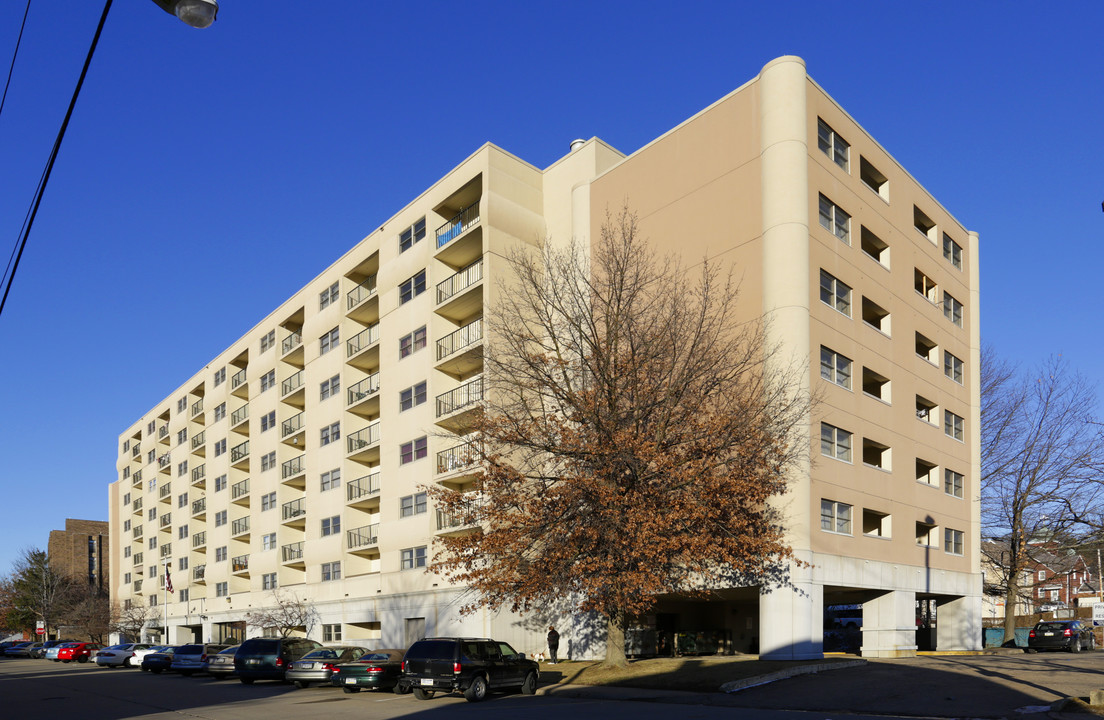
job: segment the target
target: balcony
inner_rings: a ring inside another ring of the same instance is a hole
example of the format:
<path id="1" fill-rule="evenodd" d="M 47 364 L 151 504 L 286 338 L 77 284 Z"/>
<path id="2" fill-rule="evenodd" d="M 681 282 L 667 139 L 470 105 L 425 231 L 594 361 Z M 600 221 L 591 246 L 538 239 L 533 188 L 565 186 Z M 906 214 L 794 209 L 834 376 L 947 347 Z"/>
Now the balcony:
<path id="1" fill-rule="evenodd" d="M 206 532 L 202 531 L 192 535 L 192 550 L 200 550 L 205 547 L 207 543 Z"/>
<path id="2" fill-rule="evenodd" d="M 167 513 L 160 516 L 159 521 L 159 529 L 163 531 L 167 531 L 171 532 L 172 520 L 171 513 Z"/>
<path id="3" fill-rule="evenodd" d="M 283 463 L 281 467 L 281 482 L 292 487 L 302 490 L 305 489 L 305 469 L 304 456 L 300 455 Z"/>
<path id="4" fill-rule="evenodd" d="M 204 420 L 204 403 L 203 398 L 201 398 L 191 405 L 190 415 L 191 420 L 202 423 Z"/>
<path id="5" fill-rule="evenodd" d="M 248 440 L 232 448 L 230 452 L 230 459 L 232 467 L 244 470 L 248 470 L 249 464 L 248 464 L 250 452 Z"/>
<path id="6" fill-rule="evenodd" d="M 379 367 L 379 342 L 380 332 L 378 321 L 346 341 L 347 363 L 353 366 L 366 371 Z"/>
<path id="7" fill-rule="evenodd" d="M 437 341 L 437 369 L 456 378 L 469 375 L 482 369 L 483 361 L 483 318 L 478 318 Z"/>
<path id="8" fill-rule="evenodd" d="M 285 420 L 281 424 L 281 440 L 285 443 L 302 448 L 305 447 L 305 432 L 303 418 L 305 413 L 301 412 Z"/>
<path id="9" fill-rule="evenodd" d="M 142 588 L 143 580 L 137 580 L 133 582 L 133 593 L 137 593 L 141 592 Z"/>
<path id="10" fill-rule="evenodd" d="M 301 335 L 296 332 L 292 332 L 281 341 L 281 360 L 301 369 L 304 364 L 304 349 Z"/>
<path id="11" fill-rule="evenodd" d="M 305 499 L 301 498 L 292 501 L 286 502 L 282 505 L 282 523 L 291 527 L 296 527 L 302 529 L 305 525 L 306 516 Z"/>
<path id="12" fill-rule="evenodd" d="M 380 374 L 376 372 L 347 389 L 347 411 L 365 417 L 376 417 L 379 413 L 379 406 Z"/>
<path id="13" fill-rule="evenodd" d="M 231 558 L 231 572 L 236 575 L 248 576 L 249 572 L 249 555 L 242 555 Z"/>
<path id="14" fill-rule="evenodd" d="M 436 401 L 436 410 L 437 424 L 457 434 L 465 434 L 473 430 L 477 412 L 483 399 L 483 378 L 480 376 L 450 391 L 437 396 Z"/>
<path id="15" fill-rule="evenodd" d="M 364 324 L 375 323 L 379 319 L 378 300 L 376 281 L 376 275 L 371 275 L 361 282 L 347 294 L 347 316 Z"/>
<path id="16" fill-rule="evenodd" d="M 201 520 L 205 518 L 206 508 L 206 498 L 201 498 L 191 502 L 191 513 L 194 518 Z"/>
<path id="17" fill-rule="evenodd" d="M 250 519 L 248 515 L 244 517 L 233 520 L 231 524 L 231 538 L 242 540 L 247 540 L 250 533 Z"/>
<path id="18" fill-rule="evenodd" d="M 160 557 L 163 558 L 171 557 L 172 553 L 172 547 L 171 543 L 166 543 L 160 546 Z"/>
<path id="19" fill-rule="evenodd" d="M 300 370 L 283 381 L 281 385 L 281 401 L 298 408 L 303 409 L 305 402 L 305 392 L 303 384 L 303 371 Z"/>
<path id="20" fill-rule="evenodd" d="M 143 525 L 138 525 L 133 528 L 132 533 L 135 540 L 142 538 L 143 534 Z"/>
<path id="21" fill-rule="evenodd" d="M 201 431 L 191 437 L 191 445 L 190 445 L 192 454 L 202 457 L 205 457 L 205 431 Z"/>
<path id="22" fill-rule="evenodd" d="M 378 545 L 379 541 L 378 535 L 379 523 L 373 524 L 346 531 L 347 551 L 360 555 L 366 554 L 379 555 Z"/>
<path id="23" fill-rule="evenodd" d="M 436 472 L 438 476 L 437 481 L 450 486 L 461 484 L 479 474 L 482 470 L 480 463 L 480 452 L 473 442 L 464 442 L 437 453 L 437 461 Z"/>
<path id="24" fill-rule="evenodd" d="M 250 504 L 250 480 L 247 478 L 232 485 L 230 489 L 231 493 L 231 502 L 248 508 Z"/>
<path id="25" fill-rule="evenodd" d="M 380 499 L 380 491 L 381 487 L 379 471 L 366 475 L 346 484 L 347 503 L 353 507 L 366 510 L 378 508 Z"/>
<path id="26" fill-rule="evenodd" d="M 132 487 L 140 487 L 142 483 L 142 471 L 137 469 L 132 475 Z"/>
<path id="27" fill-rule="evenodd" d="M 143 498 L 139 497 L 132 502 L 132 511 L 136 513 L 140 513 L 142 509 L 143 505 Z"/>
<path id="28" fill-rule="evenodd" d="M 303 558 L 304 542 L 300 541 L 295 543 L 288 544 L 281 546 L 281 563 L 295 567 L 303 568 L 305 565 Z"/>
<path id="29" fill-rule="evenodd" d="M 171 458 L 170 454 L 166 453 L 157 458 L 158 468 L 158 472 L 167 474 L 171 472 Z"/>
<path id="30" fill-rule="evenodd" d="M 142 566 L 144 562 L 144 553 L 139 552 L 139 553 L 134 554 L 133 559 L 133 564 L 138 567 Z"/>
<path id="31" fill-rule="evenodd" d="M 436 512 L 436 527 L 438 534 L 450 534 L 454 532 L 469 529 L 475 526 L 475 523 L 465 522 L 463 518 L 449 515 L 438 509 Z"/>
<path id="32" fill-rule="evenodd" d="M 456 322 L 479 312 L 483 306 L 482 286 L 483 274 L 483 260 L 481 256 L 478 260 L 457 272 L 437 285 L 436 290 L 437 314 Z"/>
<path id="33" fill-rule="evenodd" d="M 436 230 L 436 248 L 439 250 L 449 243 L 454 241 L 479 223 L 480 218 L 478 201 L 464 208 Z"/>
<path id="34" fill-rule="evenodd" d="M 167 484 L 161 486 L 159 490 L 159 500 L 163 502 L 171 502 L 171 485 Z"/>
<path id="35" fill-rule="evenodd" d="M 158 430 L 158 441 L 164 444 L 170 444 L 170 435 L 169 430 L 167 426 L 161 426 Z"/>
<path id="36" fill-rule="evenodd" d="M 205 565 L 200 565 L 192 568 L 192 582 L 199 584 L 205 584 Z"/>
<path id="37" fill-rule="evenodd" d="M 457 515 L 446 514 L 442 509 L 436 509 L 436 526 L 437 534 L 461 534 L 469 532 L 478 527 L 477 513 L 482 496 L 476 492 L 465 493 L 465 508 Z"/>
<path id="38" fill-rule="evenodd" d="M 247 400 L 249 396 L 246 370 L 243 368 L 231 376 L 230 382 L 231 394 L 236 397 Z"/>
<path id="39" fill-rule="evenodd" d="M 373 462 L 379 459 L 380 452 L 379 448 L 380 436 L 380 421 L 376 422 L 346 437 L 347 445 L 347 457 L 358 462 Z"/>
<path id="40" fill-rule="evenodd" d="M 141 454 L 141 449 L 140 445 L 136 444 L 131 448 L 131 454 L 132 458 L 139 458 Z"/>
<path id="41" fill-rule="evenodd" d="M 204 488 L 205 486 L 206 470 L 205 465 L 200 465 L 192 469 L 191 474 L 191 484 L 193 487 Z"/>
<path id="42" fill-rule="evenodd" d="M 231 413 L 229 426 L 230 430 L 242 435 L 249 436 L 248 420 L 249 416 L 249 407 L 247 403 Z"/>

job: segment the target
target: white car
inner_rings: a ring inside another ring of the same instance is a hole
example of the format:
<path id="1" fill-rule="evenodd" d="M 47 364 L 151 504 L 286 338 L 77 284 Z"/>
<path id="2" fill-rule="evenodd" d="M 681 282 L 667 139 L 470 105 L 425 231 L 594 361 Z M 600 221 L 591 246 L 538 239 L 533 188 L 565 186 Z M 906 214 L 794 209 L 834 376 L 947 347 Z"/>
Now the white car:
<path id="1" fill-rule="evenodd" d="M 112 646 L 100 650 L 95 657 L 95 662 L 98 666 L 111 667 L 136 667 L 141 663 L 141 658 L 135 658 L 136 652 L 147 650 L 153 646 L 146 644 L 127 643 Z"/>
<path id="2" fill-rule="evenodd" d="M 147 655 L 158 652 L 162 652 L 166 649 L 173 646 L 163 645 L 142 645 L 143 649 L 135 650 L 132 661 L 133 666 L 141 668 L 142 661 Z"/>

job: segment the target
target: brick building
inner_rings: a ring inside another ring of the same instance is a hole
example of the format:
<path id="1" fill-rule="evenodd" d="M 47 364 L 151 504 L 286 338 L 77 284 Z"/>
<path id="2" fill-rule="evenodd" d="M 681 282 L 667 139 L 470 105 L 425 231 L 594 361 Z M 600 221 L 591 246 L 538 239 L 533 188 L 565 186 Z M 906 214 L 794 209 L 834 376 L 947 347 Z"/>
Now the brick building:
<path id="1" fill-rule="evenodd" d="M 50 532 L 48 543 L 48 554 L 51 565 L 56 572 L 70 577 L 86 579 L 89 585 L 105 591 L 109 572 L 108 561 L 108 545 L 109 523 L 105 521 L 66 519 L 64 530 L 54 530 Z"/>

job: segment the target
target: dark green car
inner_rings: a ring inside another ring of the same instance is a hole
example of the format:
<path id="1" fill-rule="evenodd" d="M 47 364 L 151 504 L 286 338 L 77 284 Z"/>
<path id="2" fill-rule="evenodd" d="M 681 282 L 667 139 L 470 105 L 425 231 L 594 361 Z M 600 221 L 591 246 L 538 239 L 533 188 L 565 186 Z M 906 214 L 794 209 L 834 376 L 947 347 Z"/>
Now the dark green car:
<path id="1" fill-rule="evenodd" d="M 356 661 L 335 666 L 330 677 L 330 685 L 343 687 L 345 693 L 354 693 L 364 689 L 386 690 L 391 689 L 400 695 L 410 691 L 402 688 L 398 685 L 404 651 L 396 649 L 380 649 L 370 651 L 362 656 Z"/>

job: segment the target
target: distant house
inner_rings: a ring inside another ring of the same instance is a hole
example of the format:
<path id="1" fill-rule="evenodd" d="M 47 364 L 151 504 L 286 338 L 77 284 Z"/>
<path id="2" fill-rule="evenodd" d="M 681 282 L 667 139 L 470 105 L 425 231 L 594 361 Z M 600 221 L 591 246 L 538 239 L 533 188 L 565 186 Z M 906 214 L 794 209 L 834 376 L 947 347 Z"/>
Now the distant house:
<path id="1" fill-rule="evenodd" d="M 1064 548 L 1055 543 L 1031 543 L 1028 551 L 1029 557 L 1027 565 L 1021 572 L 1019 586 L 1021 591 L 1016 613 L 1020 615 L 1088 605 L 1098 601 L 1100 589 L 1099 580 L 1082 555 L 1074 549 Z M 1006 603 L 1004 578 L 1007 574 L 1006 564 L 1009 553 L 1007 541 L 997 540 L 982 542 L 984 583 L 983 616 L 987 618 L 1003 618 Z"/>

